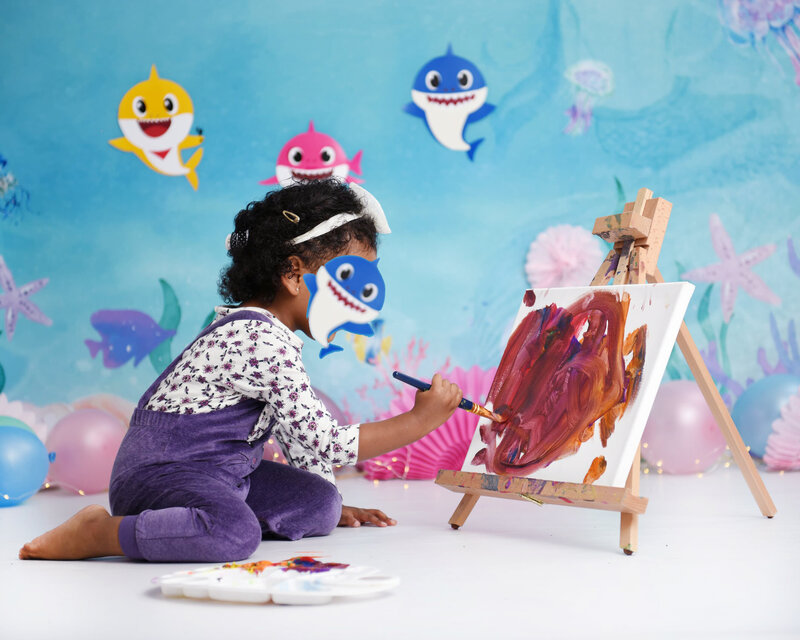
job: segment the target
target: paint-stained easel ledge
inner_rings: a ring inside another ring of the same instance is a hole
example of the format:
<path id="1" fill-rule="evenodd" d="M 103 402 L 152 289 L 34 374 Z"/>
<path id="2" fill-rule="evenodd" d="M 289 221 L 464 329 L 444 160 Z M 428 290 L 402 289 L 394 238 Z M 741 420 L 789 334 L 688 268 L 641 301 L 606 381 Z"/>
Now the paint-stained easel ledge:
<path id="1" fill-rule="evenodd" d="M 534 478 L 505 476 L 450 470 L 440 470 L 435 483 L 455 492 L 498 497 L 519 500 L 525 500 L 547 504 L 565 505 L 636 514 L 644 514 L 649 499 L 633 494 L 629 489 L 588 484 L 549 481 Z"/>

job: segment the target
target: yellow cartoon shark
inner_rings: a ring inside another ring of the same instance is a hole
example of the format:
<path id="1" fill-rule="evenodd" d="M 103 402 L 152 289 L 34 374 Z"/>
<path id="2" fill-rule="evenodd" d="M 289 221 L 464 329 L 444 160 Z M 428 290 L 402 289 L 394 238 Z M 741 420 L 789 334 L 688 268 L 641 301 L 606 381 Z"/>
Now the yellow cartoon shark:
<path id="1" fill-rule="evenodd" d="M 194 190 L 198 189 L 198 177 L 195 170 L 203 156 L 203 148 L 198 148 L 184 165 L 180 154 L 181 150 L 199 146 L 203 141 L 203 136 L 189 135 L 194 117 L 193 104 L 187 92 L 177 83 L 159 77 L 155 65 L 153 65 L 148 80 L 134 85 L 125 95 L 120 103 L 118 111 L 118 123 L 124 137 L 110 140 L 110 144 L 121 151 L 132 152 L 152 170 L 170 176 L 185 175 Z"/>

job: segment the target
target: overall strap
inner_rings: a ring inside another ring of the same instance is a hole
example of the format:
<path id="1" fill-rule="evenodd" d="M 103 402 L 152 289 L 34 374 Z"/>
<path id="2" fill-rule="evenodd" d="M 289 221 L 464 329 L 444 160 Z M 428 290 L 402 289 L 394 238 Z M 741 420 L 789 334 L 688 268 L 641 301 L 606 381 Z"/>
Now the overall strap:
<path id="1" fill-rule="evenodd" d="M 271 320 L 263 314 L 255 311 L 244 310 L 242 311 L 234 311 L 216 321 L 211 323 L 188 345 L 184 349 L 157 378 L 144 393 L 139 402 L 137 409 L 143 409 L 164 379 L 171 374 L 177 364 L 183 356 L 197 341 L 216 329 L 235 320 L 257 320 L 272 324 Z"/>

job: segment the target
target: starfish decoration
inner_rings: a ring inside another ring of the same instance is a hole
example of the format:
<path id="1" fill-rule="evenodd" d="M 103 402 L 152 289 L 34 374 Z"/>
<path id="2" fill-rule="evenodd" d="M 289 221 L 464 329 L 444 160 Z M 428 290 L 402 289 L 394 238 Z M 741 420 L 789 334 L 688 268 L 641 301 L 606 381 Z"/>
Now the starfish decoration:
<path id="1" fill-rule="evenodd" d="M 29 299 L 31 295 L 43 288 L 48 282 L 49 278 L 43 278 L 26 284 L 20 287 L 16 286 L 13 277 L 2 256 L 0 256 L 0 286 L 5 293 L 0 294 L 0 309 L 6 309 L 5 318 L 5 325 L 7 337 L 10 342 L 16 329 L 17 315 L 21 313 L 33 321 L 48 326 L 52 325 L 52 320 L 43 314 L 39 308 Z"/>
<path id="2" fill-rule="evenodd" d="M 716 282 L 720 284 L 723 315 L 725 322 L 729 322 L 733 312 L 739 286 L 754 298 L 772 304 L 780 304 L 781 300 L 766 284 L 761 278 L 751 271 L 752 267 L 768 258 L 777 249 L 774 244 L 760 246 L 737 255 L 732 242 L 718 215 L 714 213 L 710 215 L 709 223 L 714 251 L 720 259 L 719 263 L 691 270 L 681 275 L 683 279 L 705 282 Z"/>

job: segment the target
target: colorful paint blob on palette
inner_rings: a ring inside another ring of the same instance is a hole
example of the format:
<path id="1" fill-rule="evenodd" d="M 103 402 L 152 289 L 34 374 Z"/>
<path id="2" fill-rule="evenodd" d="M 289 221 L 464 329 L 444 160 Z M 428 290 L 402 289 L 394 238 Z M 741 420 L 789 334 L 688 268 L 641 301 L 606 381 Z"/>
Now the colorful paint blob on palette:
<path id="1" fill-rule="evenodd" d="M 344 569 L 348 567 L 348 564 L 336 563 L 326 563 L 318 561 L 312 556 L 300 556 L 273 563 L 265 560 L 243 564 L 233 563 L 228 563 L 222 566 L 227 569 L 238 568 L 257 575 L 261 574 L 264 570 L 270 567 L 282 567 L 284 572 L 292 570 L 304 573 L 319 573 L 329 571 L 332 569 Z"/>
<path id="2" fill-rule="evenodd" d="M 508 419 L 504 423 L 493 422 L 480 426 L 480 437 L 486 447 L 479 450 L 472 461 L 473 465 L 485 465 L 487 472 L 503 475 L 524 476 L 577 452 L 583 443 L 592 438 L 597 422 L 601 444 L 605 447 L 618 421 L 638 393 L 644 367 L 647 325 L 643 324 L 626 335 L 625 327 L 630 301 L 628 294 L 601 291 L 585 294 L 566 308 L 553 304 L 530 312 L 521 321 L 510 338 L 488 395 L 495 412 Z M 590 484 L 603 475 L 608 465 L 604 456 L 598 456 L 591 463 L 583 482 Z M 523 298 L 526 306 L 533 307 L 536 299 L 532 290 Z"/>

